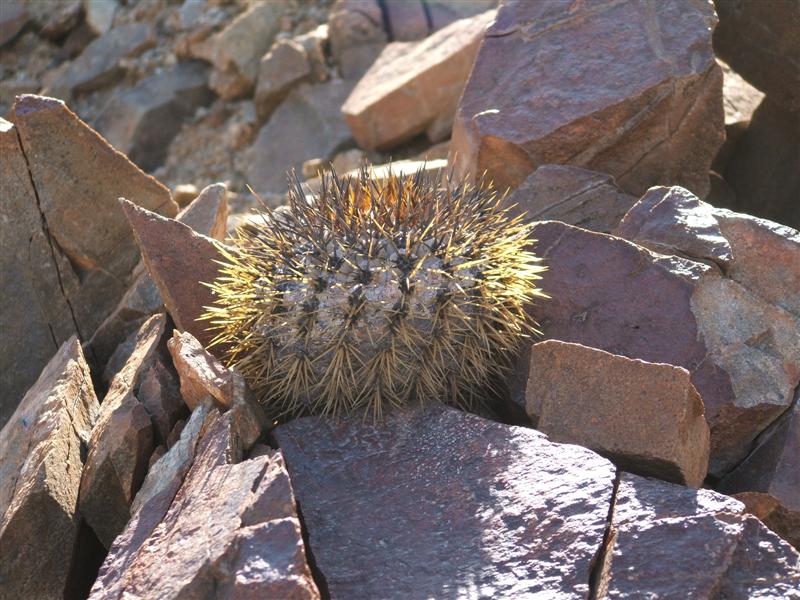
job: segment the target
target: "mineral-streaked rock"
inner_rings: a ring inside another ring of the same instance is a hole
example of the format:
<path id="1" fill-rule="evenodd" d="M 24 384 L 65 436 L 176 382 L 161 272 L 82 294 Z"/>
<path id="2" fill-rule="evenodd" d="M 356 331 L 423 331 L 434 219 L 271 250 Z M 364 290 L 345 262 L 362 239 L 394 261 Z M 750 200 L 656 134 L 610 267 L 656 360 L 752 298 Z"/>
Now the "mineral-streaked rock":
<path id="1" fill-rule="evenodd" d="M 360 417 L 335 423 L 315 418 L 297 419 L 275 429 L 301 507 L 311 550 L 333 599 L 489 597 L 495 598 L 556 597 L 587 597 L 592 562 L 602 543 L 614 479 L 613 465 L 592 452 L 578 446 L 553 444 L 535 430 L 507 426 L 439 405 L 392 415 L 382 427 L 365 424 Z"/>
<path id="2" fill-rule="evenodd" d="M 8 598 L 63 598 L 73 560 L 80 519 L 77 509 L 79 488 L 83 463 L 82 450 L 87 443 L 99 409 L 91 382 L 91 376 L 78 340 L 74 337 L 64 343 L 47 365 L 36 383 L 28 392 L 9 421 L 0 432 L 0 556 L 0 580 L 2 584 L 2 596 Z"/>
<path id="3" fill-rule="evenodd" d="M 583 3 L 512 1 L 502 3 L 495 22 L 488 30 L 460 103 L 453 131 L 451 155 L 457 173 L 477 176 L 486 171 L 499 189 L 515 188 L 540 165 L 549 163 L 570 164 L 613 175 L 622 190 L 639 195 L 653 184 L 680 184 L 703 196 L 709 191 L 708 169 L 725 135 L 722 102 L 722 74 L 711 49 L 711 33 L 716 20 L 711 2 L 690 4 L 677 0 L 642 2 L 632 0 Z"/>
<path id="4" fill-rule="evenodd" d="M 709 452 L 709 430 L 703 414 L 703 402 L 689 379 L 689 371 L 679 367 L 636 360 L 575 344 L 550 340 L 533 345 L 531 351 L 530 374 L 526 391 L 528 412 L 539 430 L 555 442 L 577 444 L 588 447 L 609 458 L 626 470 L 696 487 L 701 487 L 706 475 Z"/>

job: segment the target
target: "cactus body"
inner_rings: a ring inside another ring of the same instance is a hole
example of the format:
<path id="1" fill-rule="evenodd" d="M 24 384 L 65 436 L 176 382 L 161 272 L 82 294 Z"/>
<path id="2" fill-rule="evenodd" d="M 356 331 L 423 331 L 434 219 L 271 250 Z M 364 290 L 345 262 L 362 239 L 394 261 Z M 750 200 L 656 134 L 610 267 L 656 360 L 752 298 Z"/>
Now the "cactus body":
<path id="1" fill-rule="evenodd" d="M 365 413 L 379 420 L 386 408 L 417 400 L 435 399 L 465 407 L 482 396 L 492 375 L 499 372 L 522 337 L 535 329 L 526 320 L 525 305 L 541 292 L 535 285 L 543 268 L 528 247 L 527 226 L 508 216 L 492 188 L 453 182 L 421 171 L 411 176 L 374 179 L 365 167 L 357 177 L 324 177 L 320 194 L 308 199 L 297 181 L 290 190 L 288 211 L 263 214 L 262 223 L 240 228 L 219 277 L 211 286 L 218 300 L 205 316 L 219 332 L 215 342 L 225 346 L 229 363 L 241 371 L 264 405 L 278 415 Z"/>

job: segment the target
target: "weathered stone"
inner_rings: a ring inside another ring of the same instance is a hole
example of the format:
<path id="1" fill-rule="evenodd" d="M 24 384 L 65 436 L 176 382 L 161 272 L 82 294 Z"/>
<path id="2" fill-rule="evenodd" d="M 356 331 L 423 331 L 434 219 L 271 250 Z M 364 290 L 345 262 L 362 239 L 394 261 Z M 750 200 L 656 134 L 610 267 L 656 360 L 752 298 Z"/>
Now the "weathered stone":
<path id="1" fill-rule="evenodd" d="M 429 19 L 423 0 L 408 0 L 404 2 L 389 2 L 384 4 L 386 12 L 385 24 L 392 40 L 401 41 L 411 41 L 424 39 L 430 32 Z"/>
<path id="2" fill-rule="evenodd" d="M 167 444 L 168 438 L 175 425 L 186 413 L 186 407 L 180 392 L 178 379 L 172 369 L 166 365 L 161 359 L 156 359 L 152 365 L 142 376 L 137 393 L 137 398 L 147 412 L 154 426 L 155 442 L 162 444 Z"/>
<path id="3" fill-rule="evenodd" d="M 114 17 L 119 6 L 118 0 L 83 0 L 84 17 L 87 24 L 93 33 L 101 36 L 109 31 L 113 25 Z"/>
<path id="4" fill-rule="evenodd" d="M 294 169 L 299 172 L 304 161 L 310 158 L 329 158 L 350 140 L 350 132 L 340 112 L 340 108 L 352 88 L 352 82 L 334 80 L 318 85 L 302 84 L 293 90 L 286 99 L 275 111 L 267 124 L 262 127 L 253 145 L 237 158 L 246 179 L 258 194 L 285 193 L 287 171 Z"/>
<path id="5" fill-rule="evenodd" d="M 291 485 L 279 452 L 242 461 L 241 448 L 237 448 L 235 427 L 228 413 L 210 423 L 196 450 L 197 457 L 178 491 L 175 484 L 186 465 L 191 436 L 187 434 L 187 445 L 165 487 L 145 498 L 127 529 L 117 540 L 101 570 L 90 597 L 94 600 L 124 596 L 170 598 L 182 597 L 257 598 L 320 598 L 308 567 Z M 167 462 L 168 453 L 161 460 Z"/>
<path id="6" fill-rule="evenodd" d="M 800 194 L 800 131 L 800 111 L 792 113 L 779 105 L 768 95 L 756 109 L 746 130 L 738 140 L 721 174 L 735 192 L 735 204 L 728 207 L 738 211 L 769 219 L 800 229 L 800 203 L 796 201 Z"/>
<path id="7" fill-rule="evenodd" d="M 5 201 L 0 204 L 4 251 L 0 257 L 4 283 L 0 295 L 0 328 L 10 339 L 25 340 L 25 345 L 7 345 L 0 357 L 3 396 L 0 419 L 6 419 L 58 346 L 74 334 L 86 341 L 125 292 L 126 281 L 138 258 L 138 250 L 123 215 L 113 198 L 123 194 L 160 213 L 174 215 L 177 210 L 166 189 L 118 154 L 58 100 L 26 95 L 19 98 L 14 109 L 15 126 L 3 121 L 0 126 L 3 159 L 0 174 Z"/>
<path id="8" fill-rule="evenodd" d="M 394 42 L 388 45 L 356 86 L 341 109 L 358 145 L 367 149 L 384 149 L 392 147 L 423 132 L 435 121 L 451 121 L 474 60 L 486 26 L 494 17 L 495 11 L 491 10 L 471 18 L 459 20 L 422 41 L 413 43 Z"/>
<path id="9" fill-rule="evenodd" d="M 623 473 L 617 490 L 608 546 L 605 550 L 597 585 L 597 598 L 652 597 L 657 598 L 800 598 L 800 558 L 794 550 L 753 517 L 741 514 L 741 504 L 704 490 L 693 492 L 680 487 Z"/>
<path id="10" fill-rule="evenodd" d="M 714 60 L 710 34 L 716 21 L 711 3 L 688 4 L 678 0 L 641 3 L 632 0 L 574 5 L 568 3 L 515 1 L 504 2 L 480 49 L 459 106 L 453 132 L 450 157 L 457 174 L 481 175 L 485 170 L 498 189 L 515 188 L 542 163 L 572 164 L 612 175 L 623 190 L 638 195 L 654 184 L 680 184 L 703 196 L 709 191 L 708 169 L 724 137 L 722 99 L 722 72 Z M 603 40 L 603 50 L 598 52 L 598 40 Z"/>
<path id="11" fill-rule="evenodd" d="M 338 65 L 341 76 L 349 80 L 358 80 L 370 67 L 385 46 L 389 38 L 383 26 L 383 16 L 378 0 L 337 0 L 331 10 L 328 24 L 329 28 L 331 55 Z"/>
<path id="12" fill-rule="evenodd" d="M 749 121 L 753 113 L 765 95 L 745 80 L 726 63 L 718 59 L 717 61 L 723 71 L 723 95 L 726 130 L 726 145 L 728 141 L 728 127 L 734 124 Z"/>
<path id="13" fill-rule="evenodd" d="M 145 408 L 136 398 L 142 378 L 156 360 L 158 347 L 164 332 L 166 321 L 165 315 L 156 315 L 147 321 L 136 334 L 136 344 L 123 368 L 115 375 L 101 406 L 101 414 L 89 440 L 89 450 L 82 476 L 79 502 L 81 514 L 107 549 L 125 526 L 130 516 L 130 505 L 143 480 L 154 445 L 153 425 Z"/>
<path id="14" fill-rule="evenodd" d="M 184 208 L 190 204 L 198 195 L 199 191 L 196 185 L 190 183 L 177 185 L 173 190 L 173 200 L 177 203 L 180 208 Z"/>
<path id="15" fill-rule="evenodd" d="M 120 63 L 126 58 L 132 57 L 153 46 L 156 40 L 151 26 L 145 23 L 131 23 L 113 28 L 89 44 L 77 58 L 63 68 L 55 79 L 47 87 L 45 92 L 62 98 L 70 98 L 72 94 L 82 94 L 105 87 L 124 77 L 125 69 Z"/>
<path id="16" fill-rule="evenodd" d="M 196 45 L 193 50 L 195 56 L 211 62 L 215 67 L 209 82 L 212 89 L 225 100 L 232 100 L 246 95 L 252 90 L 258 75 L 260 59 L 269 49 L 280 27 L 280 19 L 289 6 L 285 0 L 274 0 L 269 2 L 261 2 L 253 3 L 248 10 L 240 14 L 222 30 Z"/>
<path id="17" fill-rule="evenodd" d="M 16 36 L 24 27 L 30 18 L 22 0 L 9 0 L 0 4 L 0 47 L 13 40 Z"/>
<path id="18" fill-rule="evenodd" d="M 169 144 L 179 131 L 184 121 L 193 116 L 197 108 L 209 104 L 214 96 L 207 86 L 208 68 L 199 61 L 179 63 L 158 73 L 142 79 L 133 88 L 116 92 L 103 107 L 95 123 L 98 130 L 115 148 L 124 153 L 143 170 L 151 171 L 162 164 L 166 156 Z"/>
<path id="19" fill-rule="evenodd" d="M 65 37 L 78 23 L 82 15 L 82 8 L 80 0 L 66 0 L 53 5 L 46 22 L 42 27 L 39 32 L 41 36 L 52 41 L 56 41 Z"/>
<path id="20" fill-rule="evenodd" d="M 190 227 L 172 219 L 167 219 L 141 208 L 123 199 L 121 203 L 141 249 L 144 262 L 177 328 L 191 333 L 206 347 L 214 337 L 206 321 L 198 320 L 205 311 L 205 307 L 214 304 L 214 295 L 203 282 L 212 282 L 218 275 L 218 266 L 216 262 L 223 259 L 220 249 L 220 242 L 194 232 Z"/>
<path id="21" fill-rule="evenodd" d="M 298 499 L 315 562 L 326 581 L 331 598 L 421 598 L 482 597 L 503 598 L 588 596 L 591 565 L 602 543 L 615 474 L 612 465 L 586 448 L 549 443 L 541 433 L 526 428 L 510 427 L 436 404 L 390 415 L 382 426 L 366 425 L 361 418 L 345 419 L 336 423 L 317 418 L 297 419 L 275 429 Z"/>
<path id="22" fill-rule="evenodd" d="M 300 43 L 290 39 L 283 39 L 277 41 L 266 55 L 261 58 L 254 100 L 257 111 L 261 118 L 267 118 L 293 87 L 311 75 L 311 64 L 305 49 Z"/>
<path id="23" fill-rule="evenodd" d="M 505 202 L 506 206 L 516 205 L 511 211 L 512 215 L 526 214 L 526 220 L 556 220 L 588 229 L 605 233 L 610 232 L 635 202 L 636 198 L 619 190 L 611 176 L 568 165 L 543 165 L 526 178 L 521 185 L 508 196 Z"/>
<path id="24" fill-rule="evenodd" d="M 229 370 L 212 355 L 206 351 L 197 339 L 189 333 L 174 330 L 172 337 L 167 344 L 180 379 L 181 394 L 185 403 L 192 411 L 211 394 L 222 408 L 230 408 L 233 403 L 234 386 L 233 379 L 233 373 Z"/>
<path id="25" fill-rule="evenodd" d="M 528 412 L 536 426 L 554 442 L 579 444 L 602 454 L 626 470 L 700 488 L 706 476 L 709 453 L 709 429 L 703 414 L 703 402 L 689 379 L 689 372 L 684 368 L 632 359 L 579 345 L 551 340 L 533 345 L 531 352 L 530 373 L 526 390 Z"/>
<path id="26" fill-rule="evenodd" d="M 800 7 L 796 2 L 783 0 L 767 2 L 760 0 L 715 0 L 715 6 L 720 20 L 713 37 L 714 49 L 735 71 L 789 110 L 800 111 L 800 66 L 797 59 L 800 54 Z"/>
<path id="27" fill-rule="evenodd" d="M 718 477 L 743 459 L 756 436 L 788 407 L 800 378 L 800 329 L 796 318 L 782 309 L 771 305 L 733 280 L 722 278 L 714 267 L 678 257 L 655 254 L 619 238 L 587 231 L 555 222 L 536 223 L 531 236 L 539 241 L 533 248 L 548 264 L 541 286 L 552 297 L 532 309 L 547 338 L 583 344 L 632 358 L 684 367 L 691 373 L 691 381 L 701 395 L 711 430 L 711 456 L 709 471 Z"/>
<path id="28" fill-rule="evenodd" d="M 114 351 L 130 334 L 140 326 L 143 319 L 163 309 L 163 301 L 155 283 L 140 261 L 133 273 L 133 281 L 114 310 L 102 323 L 89 341 L 89 346 L 98 365 L 106 364 Z M 228 210 L 227 199 L 227 190 L 224 184 L 219 183 L 208 186 L 187 206 L 177 215 L 176 220 L 192 228 L 195 232 L 222 241 L 226 234 Z"/>
<path id="29" fill-rule="evenodd" d="M 748 510 L 757 516 L 771 528 L 800 550 L 800 400 L 796 400 L 792 409 L 788 411 L 760 436 L 754 449 L 740 465 L 720 482 L 719 489 L 726 493 L 735 494 L 746 506 Z"/>
<path id="30" fill-rule="evenodd" d="M 72 565 L 80 518 L 77 509 L 80 475 L 83 464 L 82 449 L 88 440 L 99 409 L 91 381 L 91 376 L 78 341 L 74 336 L 63 344 L 46 366 L 38 380 L 25 396 L 0 434 L 0 573 L 3 598 L 63 598 Z"/>
<path id="31" fill-rule="evenodd" d="M 497 0 L 424 0 L 424 7 L 429 15 L 432 28 L 435 31 L 440 29 L 459 19 L 470 17 L 496 7 L 498 4 Z"/>

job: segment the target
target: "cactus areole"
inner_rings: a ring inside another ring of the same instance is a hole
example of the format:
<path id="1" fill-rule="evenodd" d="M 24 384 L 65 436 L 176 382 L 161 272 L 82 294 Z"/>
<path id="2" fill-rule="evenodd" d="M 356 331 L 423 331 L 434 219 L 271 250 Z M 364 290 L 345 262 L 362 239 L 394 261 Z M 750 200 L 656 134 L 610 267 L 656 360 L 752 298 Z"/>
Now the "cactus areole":
<path id="1" fill-rule="evenodd" d="M 320 194 L 307 195 L 295 177 L 286 209 L 265 212 L 237 231 L 232 247 L 226 251 L 219 277 L 211 285 L 217 300 L 205 315 L 218 334 L 214 342 L 225 347 L 228 362 L 242 373 L 263 405 L 277 418 L 309 414 L 361 414 L 379 420 L 388 408 L 433 398 L 466 409 L 486 396 L 487 386 L 504 368 L 522 338 L 536 330 L 526 315 L 526 305 L 543 293 L 535 286 L 543 267 L 530 250 L 529 228 L 518 218 L 511 218 L 491 185 L 473 185 L 420 171 L 412 175 L 377 177 L 366 167 L 355 176 L 323 176 Z"/>

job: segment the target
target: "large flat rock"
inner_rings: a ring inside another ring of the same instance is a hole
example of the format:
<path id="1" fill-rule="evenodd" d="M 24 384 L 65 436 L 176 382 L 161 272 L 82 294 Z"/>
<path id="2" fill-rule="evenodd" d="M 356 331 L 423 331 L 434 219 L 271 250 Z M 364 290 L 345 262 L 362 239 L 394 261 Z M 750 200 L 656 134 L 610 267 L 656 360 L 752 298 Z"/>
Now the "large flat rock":
<path id="1" fill-rule="evenodd" d="M 722 100 L 722 72 L 714 60 L 710 36 L 716 21 L 712 3 L 687 3 L 680 0 L 617 1 L 607 0 L 588 3 L 510 1 L 502 3 L 495 22 L 488 30 L 461 100 L 454 126 L 450 153 L 457 172 L 477 176 L 485 171 L 499 189 L 516 188 L 534 169 L 546 163 L 569 164 L 612 175 L 623 190 L 638 195 L 654 184 L 680 184 L 703 196 L 709 191 L 708 169 L 725 136 Z"/>
<path id="2" fill-rule="evenodd" d="M 614 467 L 589 450 L 577 446 L 553 444 L 535 430 L 510 427 L 436 404 L 424 408 L 393 415 L 381 427 L 366 424 L 359 418 L 333 423 L 317 418 L 298 419 L 276 428 L 275 435 L 283 451 L 308 533 L 311 552 L 333 599 L 490 597 L 495 598 L 556 597 L 588 597 L 592 562 L 602 543 L 613 487 Z"/>

